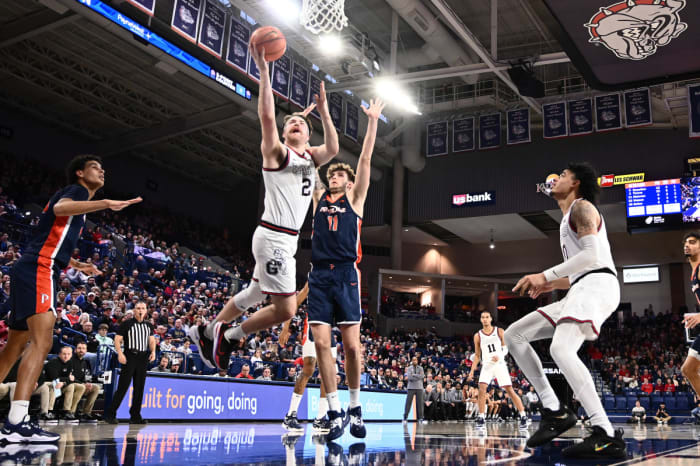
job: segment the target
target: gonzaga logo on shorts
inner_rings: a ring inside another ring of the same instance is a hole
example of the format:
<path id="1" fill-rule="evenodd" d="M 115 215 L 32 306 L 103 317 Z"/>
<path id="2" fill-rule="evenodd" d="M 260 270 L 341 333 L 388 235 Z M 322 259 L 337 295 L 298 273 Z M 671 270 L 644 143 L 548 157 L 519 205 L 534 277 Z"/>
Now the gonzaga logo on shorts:
<path id="1" fill-rule="evenodd" d="M 619 59 L 643 60 L 656 53 L 659 46 L 665 46 L 687 29 L 687 24 L 681 21 L 679 13 L 685 6 L 685 0 L 627 0 L 603 7 L 584 25 L 588 28 L 590 36 L 589 43 L 600 43 L 613 52 Z"/>

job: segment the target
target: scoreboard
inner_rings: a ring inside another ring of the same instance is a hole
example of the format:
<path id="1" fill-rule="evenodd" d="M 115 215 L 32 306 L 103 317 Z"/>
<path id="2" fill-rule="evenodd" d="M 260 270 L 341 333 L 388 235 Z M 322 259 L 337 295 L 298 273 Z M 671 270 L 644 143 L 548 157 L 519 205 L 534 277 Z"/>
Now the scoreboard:
<path id="1" fill-rule="evenodd" d="M 681 184 L 681 179 L 663 180 L 625 184 L 626 198 L 627 222 L 628 230 L 632 232 L 643 230 L 648 231 L 680 228 L 683 222 L 681 213 L 683 200 Z"/>

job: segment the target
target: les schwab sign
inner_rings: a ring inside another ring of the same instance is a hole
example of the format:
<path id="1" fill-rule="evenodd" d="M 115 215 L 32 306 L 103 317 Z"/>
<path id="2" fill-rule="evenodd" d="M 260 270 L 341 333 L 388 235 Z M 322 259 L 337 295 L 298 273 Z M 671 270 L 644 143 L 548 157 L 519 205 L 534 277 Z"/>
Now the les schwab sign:
<path id="1" fill-rule="evenodd" d="M 622 185 L 630 183 L 643 182 L 645 177 L 645 173 L 634 173 L 636 174 L 616 175 L 602 175 L 599 179 L 599 185 L 602 187 L 611 187 L 615 185 Z"/>
<path id="2" fill-rule="evenodd" d="M 457 207 L 466 206 L 480 205 L 491 204 L 495 202 L 495 191 L 485 191 L 481 192 L 475 192 L 463 194 L 456 194 L 452 196 L 452 205 Z"/>

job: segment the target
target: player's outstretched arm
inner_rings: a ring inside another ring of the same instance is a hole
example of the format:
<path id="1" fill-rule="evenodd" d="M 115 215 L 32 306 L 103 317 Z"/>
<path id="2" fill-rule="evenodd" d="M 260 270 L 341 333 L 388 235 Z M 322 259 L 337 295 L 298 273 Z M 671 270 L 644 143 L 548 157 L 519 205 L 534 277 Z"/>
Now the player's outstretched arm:
<path id="1" fill-rule="evenodd" d="M 282 158 L 285 154 L 280 140 L 276 120 L 274 98 L 269 76 L 269 68 L 268 63 L 265 59 L 265 48 L 258 49 L 251 41 L 249 48 L 252 57 L 260 72 L 258 104 L 258 114 L 261 124 L 262 139 L 261 146 L 261 150 L 263 157 L 263 166 L 267 168 L 278 168 Z"/>
<path id="2" fill-rule="evenodd" d="M 119 211 L 131 205 L 142 202 L 141 196 L 133 199 L 121 201 L 105 199 L 94 201 L 76 201 L 69 198 L 64 198 L 55 204 L 53 210 L 54 215 L 59 217 L 66 216 L 81 215 L 107 209 L 115 211 Z"/>
<path id="3" fill-rule="evenodd" d="M 317 166 L 321 166 L 327 163 L 337 155 L 340 148 L 336 129 L 329 112 L 326 96 L 325 88 L 325 84 L 322 80 L 319 94 L 314 95 L 315 104 L 321 118 L 324 135 L 324 145 L 313 147 L 310 150 L 312 155 Z"/>
<path id="4" fill-rule="evenodd" d="M 369 108 L 361 107 L 368 118 L 368 123 L 361 154 L 359 158 L 355 180 L 351 193 L 353 197 L 353 205 L 364 204 L 370 183 L 371 165 L 371 159 L 375 143 L 378 124 L 378 120 L 386 104 L 380 99 L 371 99 Z"/>
<path id="5" fill-rule="evenodd" d="M 314 186 L 313 199 L 313 207 L 312 216 L 316 212 L 316 208 L 321 199 L 327 190 L 327 186 L 324 184 L 318 169 L 317 167 L 316 172 L 316 178 Z"/>

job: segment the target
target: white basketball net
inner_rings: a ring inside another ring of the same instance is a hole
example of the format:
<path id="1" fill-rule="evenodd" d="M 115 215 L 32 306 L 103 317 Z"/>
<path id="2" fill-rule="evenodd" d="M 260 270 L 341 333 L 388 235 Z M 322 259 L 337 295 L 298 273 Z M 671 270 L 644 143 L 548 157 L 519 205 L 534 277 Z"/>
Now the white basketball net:
<path id="1" fill-rule="evenodd" d="M 345 0 L 303 0 L 303 5 L 300 17 L 300 22 L 303 26 L 314 34 L 325 33 L 330 33 L 336 30 L 340 31 L 349 24 L 347 18 L 344 12 L 344 4 Z"/>

